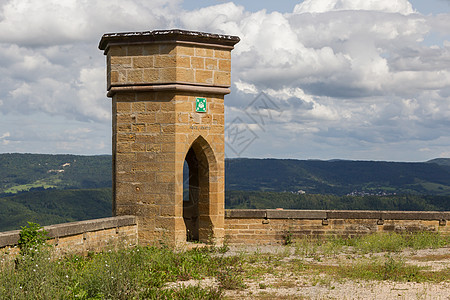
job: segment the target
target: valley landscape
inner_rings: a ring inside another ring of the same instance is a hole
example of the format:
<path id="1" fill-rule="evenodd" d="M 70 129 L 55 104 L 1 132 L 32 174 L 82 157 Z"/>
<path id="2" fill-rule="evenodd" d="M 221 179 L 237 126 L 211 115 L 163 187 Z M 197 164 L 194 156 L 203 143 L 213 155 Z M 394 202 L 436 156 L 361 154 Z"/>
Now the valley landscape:
<path id="1" fill-rule="evenodd" d="M 423 210 L 450 211 L 450 159 L 438 159 L 420 163 L 334 160 L 330 161 L 279 159 L 240 159 L 226 159 L 225 202 L 226 208 L 338 209 L 373 210 Z M 112 216 L 111 168 L 111 155 L 94 156 L 27 154 L 0 154 L 0 226 L 1 231 L 18 229 L 29 221 L 45 225 Z"/>

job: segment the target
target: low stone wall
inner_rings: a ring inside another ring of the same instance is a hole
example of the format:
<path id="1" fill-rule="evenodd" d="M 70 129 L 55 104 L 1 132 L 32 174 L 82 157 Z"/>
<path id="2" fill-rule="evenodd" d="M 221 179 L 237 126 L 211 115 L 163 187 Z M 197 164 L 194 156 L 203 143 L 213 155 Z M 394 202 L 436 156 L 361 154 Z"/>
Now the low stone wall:
<path id="1" fill-rule="evenodd" d="M 450 226 L 448 221 L 450 217 L 450 212 L 419 212 L 397 211 L 363 211 L 289 210 L 275 210 L 271 209 L 257 210 L 238 210 L 234 209 L 225 211 L 225 237 L 228 243 L 233 244 L 283 244 L 287 235 L 294 239 L 305 236 L 322 236 L 331 235 L 349 237 L 378 232 L 407 232 L 426 231 L 439 232 L 443 234 L 450 234 Z"/>
<path id="2" fill-rule="evenodd" d="M 446 235 L 450 235 L 450 212 L 418 212 L 396 211 L 368 211 L 280 210 L 271 209 L 257 210 L 242 210 L 234 209 L 225 211 L 225 239 L 230 244 L 283 244 L 287 235 L 294 239 L 306 236 L 313 236 L 317 237 L 331 235 L 348 237 L 378 232 L 411 232 L 422 231 L 439 232 Z M 99 219 L 45 226 L 44 228 L 49 234 L 50 238 L 49 243 L 55 246 L 56 251 L 62 255 L 70 253 L 86 254 L 120 246 L 132 246 L 138 244 L 136 216 L 120 216 L 109 218 Z M 19 230 L 0 233 L 0 252 L 17 253 L 19 249 L 16 247 L 19 237 Z"/>
<path id="3" fill-rule="evenodd" d="M 86 254 L 89 252 L 97 252 L 111 247 L 136 245 L 138 241 L 137 234 L 137 225 L 135 216 L 120 216 L 114 217 L 75 222 L 46 226 L 44 228 L 48 233 L 50 239 L 48 243 L 54 245 L 57 252 L 62 255 L 71 253 Z M 0 232 L 0 252 L 7 252 L 14 253 L 18 252 L 17 246 L 20 230 L 14 230 L 16 231 Z"/>

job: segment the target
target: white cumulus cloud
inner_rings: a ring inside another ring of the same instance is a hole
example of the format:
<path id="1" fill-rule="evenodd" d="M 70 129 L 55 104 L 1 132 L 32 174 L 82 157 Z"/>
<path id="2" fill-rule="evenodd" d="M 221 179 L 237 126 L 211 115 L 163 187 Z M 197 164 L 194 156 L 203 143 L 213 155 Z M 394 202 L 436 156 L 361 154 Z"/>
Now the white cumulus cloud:
<path id="1" fill-rule="evenodd" d="M 294 9 L 294 13 L 322 13 L 330 11 L 357 10 L 379 11 L 393 13 L 410 14 L 414 12 L 411 4 L 406 0 L 306 0 L 301 3 L 296 5 Z"/>

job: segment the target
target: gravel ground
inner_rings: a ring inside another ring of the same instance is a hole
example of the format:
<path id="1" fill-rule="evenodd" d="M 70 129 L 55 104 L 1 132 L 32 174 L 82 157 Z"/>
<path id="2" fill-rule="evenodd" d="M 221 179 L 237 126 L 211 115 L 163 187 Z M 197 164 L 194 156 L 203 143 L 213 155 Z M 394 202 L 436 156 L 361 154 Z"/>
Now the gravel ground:
<path id="1" fill-rule="evenodd" d="M 330 275 L 318 272 L 307 272 L 293 273 L 288 270 L 280 272 L 277 270 L 272 273 L 267 273 L 254 279 L 245 277 L 244 282 L 247 288 L 235 290 L 225 290 L 225 299 L 450 299 L 450 277 L 441 283 L 425 282 L 427 283 L 368 280 L 353 280 L 345 278 L 335 278 Z M 415 265 L 427 268 L 432 271 L 450 270 L 450 248 L 439 248 L 441 249 L 407 250 L 400 253 L 389 254 L 401 259 L 408 265 Z M 242 246 L 231 248 L 225 255 L 233 255 L 258 253 L 262 255 L 269 253 L 274 255 L 287 264 L 294 260 L 298 260 L 299 256 L 295 251 L 295 247 L 279 246 Z M 326 266 L 336 266 L 357 260 L 372 259 L 382 259 L 387 257 L 387 253 L 358 254 L 346 252 L 340 254 L 315 257 L 301 257 L 303 262 Z M 174 283 L 173 285 L 180 285 L 199 284 L 203 286 L 219 286 L 216 279 L 207 278 L 201 281 L 194 280 Z"/>

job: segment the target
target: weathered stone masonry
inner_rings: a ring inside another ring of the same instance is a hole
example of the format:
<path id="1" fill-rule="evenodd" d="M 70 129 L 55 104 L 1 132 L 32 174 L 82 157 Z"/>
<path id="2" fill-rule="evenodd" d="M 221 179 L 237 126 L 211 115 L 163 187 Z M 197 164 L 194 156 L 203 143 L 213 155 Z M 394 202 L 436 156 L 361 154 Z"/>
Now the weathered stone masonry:
<path id="1" fill-rule="evenodd" d="M 276 210 L 272 209 L 250 210 L 233 210 L 225 210 L 225 238 L 228 244 L 284 244 L 286 234 L 290 234 L 293 239 L 309 236 L 317 237 L 334 236 L 348 237 L 374 233 L 401 232 L 416 232 L 421 231 L 438 232 L 444 235 L 450 235 L 450 212 L 419 212 L 397 211 L 336 211 L 314 210 Z M 61 254 L 70 253 L 85 253 L 93 251 L 99 251 L 117 246 L 136 245 L 138 242 L 136 216 L 119 216 L 115 217 L 54 225 L 44 227 L 52 238 L 50 243 L 56 246 L 56 250 Z M 6 232 L 0 232 L 0 255 L 4 252 L 18 253 L 13 247 L 18 244 L 19 230 Z"/>
<path id="2" fill-rule="evenodd" d="M 228 243 L 233 244 L 283 244 L 285 239 L 288 234 L 294 239 L 301 238 L 306 236 L 319 238 L 330 236 L 351 237 L 375 233 L 385 233 L 389 232 L 406 233 L 425 231 L 430 232 L 438 232 L 444 235 L 450 235 L 450 225 L 447 221 L 450 217 L 450 212 L 427 212 L 405 211 L 376 211 L 302 210 L 278 210 L 272 209 L 250 210 L 236 210 L 226 210 L 225 221 L 225 237 Z"/>
<path id="3" fill-rule="evenodd" d="M 132 216 L 121 216 L 115 217 L 75 222 L 46 226 L 45 229 L 48 233 L 50 239 L 48 243 L 55 247 L 56 253 L 61 255 L 77 253 L 82 254 L 86 254 L 90 252 L 98 252 L 107 249 L 137 245 L 138 241 L 137 236 L 137 228 L 136 217 Z M 5 253 L 17 254 L 18 250 L 17 246 L 20 230 L 13 230 L 15 231 L 0 232 L 0 254 Z"/>
<path id="4" fill-rule="evenodd" d="M 189 238 L 205 242 L 213 237 L 220 245 L 224 236 L 224 95 L 229 93 L 231 64 L 231 49 L 239 41 L 239 37 L 177 30 L 104 34 L 99 45 L 107 57 L 107 80 L 108 96 L 112 98 L 113 116 L 113 203 L 115 215 L 137 215 L 139 230 L 139 240 L 141 244 L 154 244 L 160 241 L 174 245 L 183 245 Z M 191 193 L 190 200 L 183 203 L 183 166 L 186 159 L 189 166 Z M 196 99 L 206 99 L 206 112 L 196 112 Z"/>

